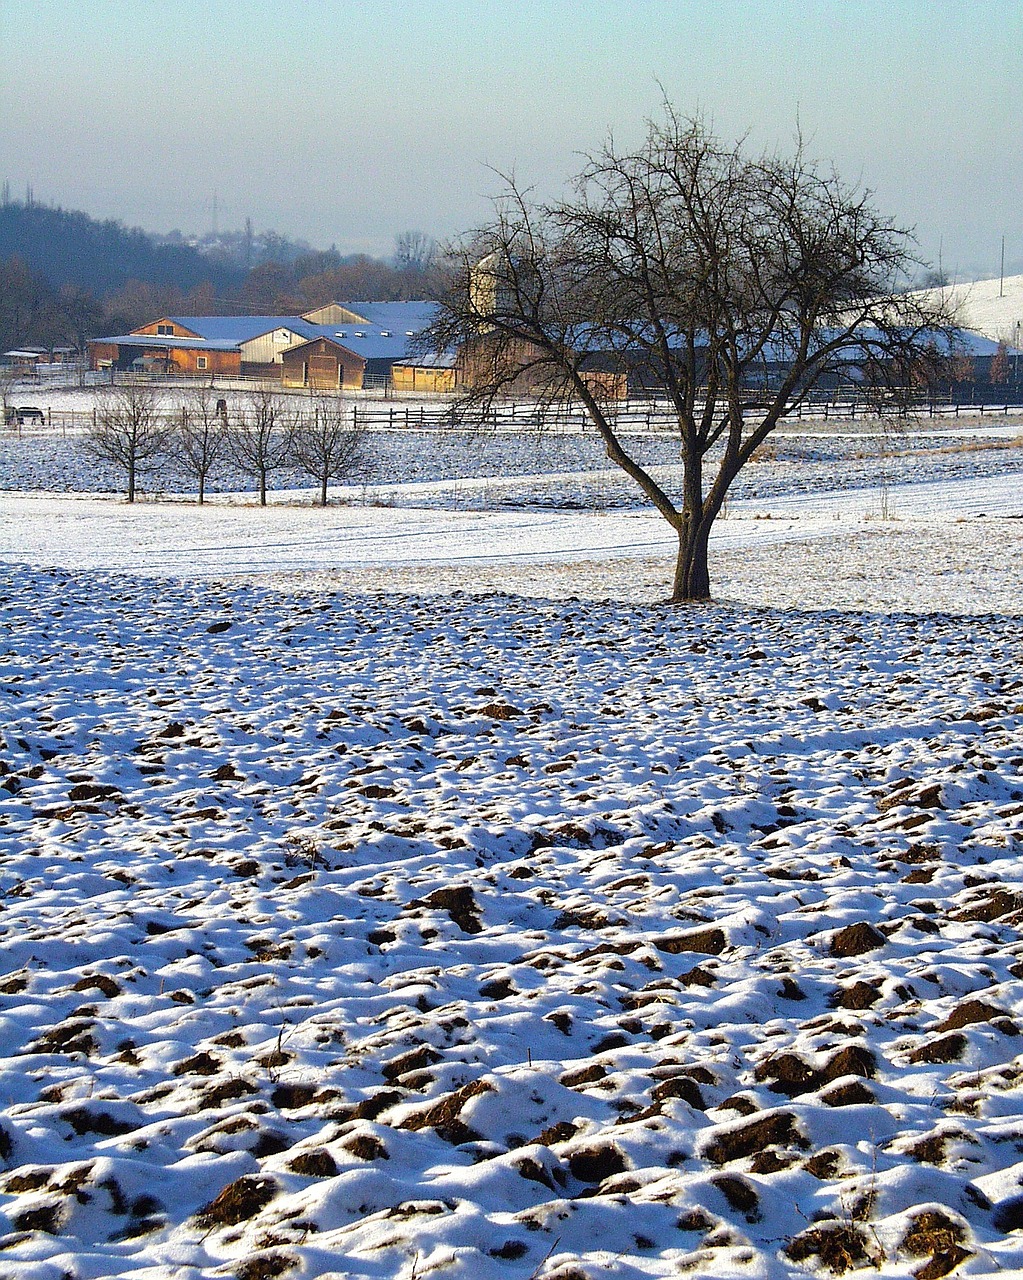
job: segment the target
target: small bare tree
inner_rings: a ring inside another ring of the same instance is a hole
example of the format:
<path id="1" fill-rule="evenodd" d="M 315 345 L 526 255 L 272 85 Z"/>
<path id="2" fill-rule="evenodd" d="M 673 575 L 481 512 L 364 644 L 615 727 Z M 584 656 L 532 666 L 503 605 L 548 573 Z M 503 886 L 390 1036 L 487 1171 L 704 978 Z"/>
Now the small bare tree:
<path id="1" fill-rule="evenodd" d="M 9 407 L 9 396 L 17 380 L 17 373 L 13 366 L 4 365 L 0 367 L 0 408 L 3 414 L 3 421 L 6 425 L 7 411 Z"/>
<path id="2" fill-rule="evenodd" d="M 291 463 L 296 415 L 283 397 L 265 389 L 252 393 L 245 408 L 230 428 L 228 438 L 230 455 L 236 466 L 246 475 L 257 481 L 260 506 L 266 506 L 270 475 Z"/>
<path id="3" fill-rule="evenodd" d="M 188 475 L 196 480 L 199 505 L 203 505 L 207 480 L 226 456 L 228 442 L 225 401 L 215 399 L 209 388 L 203 387 L 197 390 L 189 403 L 182 408 L 180 419 L 172 434 L 171 446 L 178 461 Z"/>
<path id="4" fill-rule="evenodd" d="M 356 424 L 339 397 L 323 397 L 315 403 L 312 414 L 297 425 L 293 438 L 293 461 L 301 471 L 315 479 L 319 486 L 319 505 L 327 506 L 329 482 L 366 474 L 366 429 Z"/>
<path id="5" fill-rule="evenodd" d="M 145 385 L 129 384 L 110 392 L 99 406 L 95 424 L 86 437 L 86 446 L 95 458 L 112 464 L 125 472 L 127 502 L 135 502 L 139 473 L 158 462 L 165 453 L 169 431 L 162 418 L 159 403 L 153 391 Z"/>

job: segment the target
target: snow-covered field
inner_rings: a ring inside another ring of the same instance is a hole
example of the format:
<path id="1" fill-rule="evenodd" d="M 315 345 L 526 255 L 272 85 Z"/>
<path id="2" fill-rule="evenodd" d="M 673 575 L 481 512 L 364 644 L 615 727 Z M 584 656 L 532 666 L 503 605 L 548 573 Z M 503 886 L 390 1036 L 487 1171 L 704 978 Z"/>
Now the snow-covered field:
<path id="1" fill-rule="evenodd" d="M 887 455 L 853 488 L 829 445 L 813 440 L 768 463 L 721 523 L 713 560 L 718 603 L 680 612 L 656 604 L 670 577 L 670 546 L 658 521 L 613 501 L 605 512 L 557 508 L 612 484 L 597 471 L 517 476 L 530 505 L 486 511 L 503 482 L 419 474 L 416 485 L 318 511 L 296 497 L 261 510 L 237 498 L 206 506 L 39 493 L 8 460 L 0 496 L 0 582 L 5 622 L 0 685 L 0 1276 L 16 1278 L 459 1277 L 500 1280 L 801 1275 L 813 1270 L 919 1277 L 1023 1272 L 1023 877 L 1022 470 L 1018 452 L 902 448 L 905 484 L 893 483 Z"/>

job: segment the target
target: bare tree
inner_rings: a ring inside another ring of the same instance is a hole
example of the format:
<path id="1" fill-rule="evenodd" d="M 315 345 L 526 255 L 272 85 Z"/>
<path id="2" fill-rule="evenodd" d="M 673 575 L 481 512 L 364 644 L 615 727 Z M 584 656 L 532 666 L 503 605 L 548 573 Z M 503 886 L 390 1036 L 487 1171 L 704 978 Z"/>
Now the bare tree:
<path id="1" fill-rule="evenodd" d="M 395 236 L 395 249 L 393 260 L 395 267 L 402 271 L 425 272 L 433 265 L 436 255 L 436 242 L 424 232 L 416 230 L 407 230 Z"/>
<path id="2" fill-rule="evenodd" d="M 878 391 L 899 392 L 898 370 L 949 348 L 951 318 L 937 302 L 898 293 L 918 269 L 911 234 L 874 209 L 871 194 L 846 185 L 833 171 L 809 160 L 799 139 L 792 155 L 749 156 L 745 144 L 723 144 L 700 121 L 680 118 L 666 103 L 662 122 L 650 122 L 645 143 L 632 153 L 607 145 L 587 161 L 567 201 L 538 205 L 510 179 L 489 225 L 466 237 L 451 253 L 455 280 L 425 341 L 435 349 L 459 350 L 463 392 L 459 410 L 468 421 L 491 407 L 496 397 L 528 391 L 544 402 L 571 398 L 581 403 L 612 461 L 625 471 L 676 533 L 678 544 L 672 602 L 709 598 L 708 539 L 732 482 L 771 432 L 815 387 L 869 368 Z M 614 407 L 625 380 L 654 389 L 669 402 L 679 447 L 680 488 L 654 478 L 617 427 Z"/>
<path id="3" fill-rule="evenodd" d="M 187 474 L 196 480 L 198 491 L 198 504 L 203 505 L 207 480 L 228 453 L 226 406 L 225 401 L 216 399 L 208 387 L 197 388 L 190 402 L 182 408 L 180 419 L 172 433 L 171 446 L 177 459 Z"/>
<path id="4" fill-rule="evenodd" d="M 266 506 L 269 478 L 274 472 L 287 466 L 291 461 L 296 415 L 284 398 L 270 391 L 260 390 L 252 393 L 245 408 L 230 428 L 228 437 L 230 454 L 236 466 L 246 475 L 256 479 L 260 504 Z"/>
<path id="5" fill-rule="evenodd" d="M 166 448 L 169 430 L 162 418 L 156 396 L 148 386 L 129 384 L 110 391 L 99 406 L 95 424 L 86 437 L 86 448 L 98 459 L 112 464 L 125 472 L 127 502 L 135 502 L 139 473 L 160 460 Z"/>
<path id="6" fill-rule="evenodd" d="M 318 481 L 320 505 L 326 507 L 328 486 L 331 480 L 339 480 L 363 474 L 366 466 L 366 429 L 357 425 L 347 411 L 341 397 L 322 397 L 315 403 L 312 416 L 304 419 L 296 426 L 293 437 L 292 458 L 300 470 Z"/>
<path id="7" fill-rule="evenodd" d="M 0 408 L 3 424 L 7 425 L 7 413 L 10 406 L 9 401 L 11 393 L 18 379 L 17 369 L 10 365 L 1 365 L 0 370 Z"/>

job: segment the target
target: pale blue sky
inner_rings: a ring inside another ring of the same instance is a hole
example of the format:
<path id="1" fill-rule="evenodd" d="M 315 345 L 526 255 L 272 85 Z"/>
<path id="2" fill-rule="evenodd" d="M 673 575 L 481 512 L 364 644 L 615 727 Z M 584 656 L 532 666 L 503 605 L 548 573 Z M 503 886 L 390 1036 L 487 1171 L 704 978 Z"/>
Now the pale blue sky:
<path id="1" fill-rule="evenodd" d="M 927 256 L 969 273 L 997 274 L 1003 234 L 1008 262 L 1023 271 L 1023 5 L 1017 0 L 445 0 L 50 0 L 0 0 L 0 172 L 18 196 L 30 182 L 37 198 L 154 230 L 209 230 L 215 192 L 221 228 L 253 224 L 349 251 L 390 252 L 396 232 L 416 227 L 442 238 L 479 223 L 498 181 L 486 166 L 513 171 L 544 194 L 554 194 L 610 129 L 623 145 L 637 141 L 664 90 L 683 114 L 701 111 L 728 138 L 749 131 L 757 146 L 787 145 L 798 121 L 814 152 L 875 190 L 882 209 L 916 227 Z"/>

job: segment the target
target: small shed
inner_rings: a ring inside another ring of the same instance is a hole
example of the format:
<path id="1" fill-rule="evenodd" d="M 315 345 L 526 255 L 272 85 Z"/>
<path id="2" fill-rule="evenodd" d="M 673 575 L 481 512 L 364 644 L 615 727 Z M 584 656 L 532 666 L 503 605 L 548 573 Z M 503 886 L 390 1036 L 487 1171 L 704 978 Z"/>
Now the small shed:
<path id="1" fill-rule="evenodd" d="M 367 360 L 330 337 L 318 337 L 290 348 L 282 353 L 282 386 L 323 390 L 362 389 Z"/>
<path id="2" fill-rule="evenodd" d="M 390 371 L 392 388 L 396 391 L 423 392 L 452 392 L 456 389 L 455 360 L 454 356 L 422 356 L 417 359 L 394 361 Z"/>

